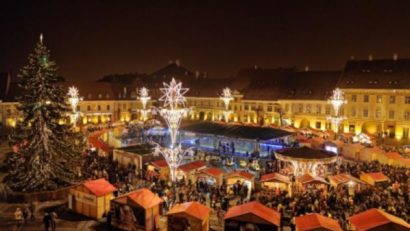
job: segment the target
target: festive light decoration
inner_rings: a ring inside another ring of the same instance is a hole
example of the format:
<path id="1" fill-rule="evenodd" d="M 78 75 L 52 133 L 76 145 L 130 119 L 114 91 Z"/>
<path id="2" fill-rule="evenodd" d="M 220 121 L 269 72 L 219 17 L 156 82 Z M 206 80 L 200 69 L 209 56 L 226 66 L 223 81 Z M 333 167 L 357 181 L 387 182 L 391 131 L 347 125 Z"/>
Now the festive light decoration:
<path id="1" fill-rule="evenodd" d="M 222 94 L 220 98 L 224 103 L 225 107 L 224 114 L 225 121 L 228 122 L 229 120 L 229 116 L 231 113 L 230 109 L 229 111 L 229 106 L 230 102 L 234 99 L 231 93 L 231 92 L 230 88 L 227 87 L 223 89 Z"/>
<path id="2" fill-rule="evenodd" d="M 79 97 L 79 89 L 74 86 L 68 88 L 68 100 L 72 110 L 73 116 L 72 114 L 73 120 L 73 124 L 75 128 L 77 120 L 78 119 L 79 113 L 77 110 L 77 107 L 80 101 L 82 101 L 82 97 Z"/>
<path id="3" fill-rule="evenodd" d="M 143 86 L 140 90 L 138 99 L 139 99 L 142 104 L 142 109 L 140 110 L 142 115 L 142 119 L 145 120 L 147 119 L 148 113 L 149 112 L 146 108 L 147 103 L 151 98 L 148 93 L 148 89 L 144 87 Z"/>
<path id="4" fill-rule="evenodd" d="M 330 103 L 333 107 L 335 114 L 335 116 L 337 116 L 339 115 L 339 111 L 342 105 L 347 103 L 344 96 L 344 92 L 338 88 L 336 88 L 333 92 L 332 96 L 329 98 L 328 103 Z"/>
<path id="5" fill-rule="evenodd" d="M 342 105 L 347 103 L 344 96 L 344 92 L 338 88 L 336 88 L 333 92 L 332 96 L 329 98 L 328 103 L 330 103 L 332 106 L 334 110 L 334 114 L 333 116 L 329 116 L 328 115 L 327 120 L 330 121 L 333 126 L 334 131 L 337 132 L 339 131 L 339 127 L 342 123 L 345 118 L 344 116 L 339 115 Z"/>
<path id="6" fill-rule="evenodd" d="M 186 98 L 185 100 L 184 94 L 190 89 L 186 88 L 182 88 L 182 82 L 177 83 L 174 77 L 169 84 L 163 82 L 164 88 L 160 88 L 163 95 L 159 100 L 164 102 L 164 108 L 158 109 L 159 113 L 164 119 L 166 122 L 170 132 L 171 141 L 170 148 L 162 147 L 158 144 L 155 144 L 154 153 L 157 156 L 161 154 L 165 159 L 170 169 L 170 176 L 172 182 L 176 182 L 177 178 L 176 173 L 179 166 L 186 155 L 193 155 L 193 151 L 192 148 L 185 150 L 182 149 L 180 144 L 176 146 L 176 140 L 179 127 L 182 119 L 189 111 L 185 106 Z"/>

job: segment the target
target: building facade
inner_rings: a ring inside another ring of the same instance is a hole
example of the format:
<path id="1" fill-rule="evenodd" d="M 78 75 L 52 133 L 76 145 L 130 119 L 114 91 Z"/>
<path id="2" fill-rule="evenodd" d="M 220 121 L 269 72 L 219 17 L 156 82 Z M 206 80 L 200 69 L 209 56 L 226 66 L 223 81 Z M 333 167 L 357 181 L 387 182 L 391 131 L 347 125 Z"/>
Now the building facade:
<path id="1" fill-rule="evenodd" d="M 174 62 L 151 74 L 119 76 L 107 76 L 96 82 L 85 83 L 63 82 L 65 87 L 74 85 L 79 87 L 83 100 L 79 105 L 81 116 L 80 123 L 85 125 L 119 121 L 130 121 L 136 119 L 140 116 L 138 110 L 142 107 L 137 98 L 139 89 L 144 86 L 149 89 L 152 100 L 148 103 L 148 107 L 161 105 L 157 100 L 161 94 L 159 89 L 163 82 L 169 82 L 173 77 L 182 82 L 184 87 L 190 88 L 187 97 L 186 107 L 192 107 L 192 112 L 187 119 L 216 121 L 223 120 L 224 104 L 220 97 L 223 88 L 228 87 L 232 89 L 233 99 L 230 104 L 229 108 L 232 112 L 229 119 L 231 122 L 248 123 L 263 125 L 293 125 L 298 128 L 307 127 L 324 130 L 333 128 L 326 118 L 334 112 L 326 100 L 331 96 L 332 90 L 338 87 L 343 90 L 348 103 L 342 107 L 341 112 L 346 118 L 340 128 L 343 132 L 356 133 L 363 132 L 374 135 L 385 135 L 399 139 L 408 139 L 410 124 L 410 59 L 400 59 L 365 60 L 349 60 L 342 71 L 301 71 L 291 68 L 284 68 L 266 69 L 254 67 L 240 70 L 236 76 L 231 78 L 209 78 L 206 73 L 192 72 Z M 0 75 L 0 82 L 2 91 L 0 105 L 0 121 L 3 127 L 13 127 L 21 116 L 17 109 L 16 97 L 21 92 L 8 74 Z"/>

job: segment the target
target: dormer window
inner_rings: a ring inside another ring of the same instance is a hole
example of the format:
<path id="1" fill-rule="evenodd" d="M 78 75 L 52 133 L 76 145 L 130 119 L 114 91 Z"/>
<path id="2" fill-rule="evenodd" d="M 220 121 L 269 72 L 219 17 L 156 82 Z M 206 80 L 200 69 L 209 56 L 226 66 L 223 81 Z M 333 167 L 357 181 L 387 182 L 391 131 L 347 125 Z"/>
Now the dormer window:
<path id="1" fill-rule="evenodd" d="M 89 99 L 93 98 L 92 97 L 92 94 L 89 93 L 87 97 Z"/>
<path id="2" fill-rule="evenodd" d="M 106 99 L 109 99 L 110 97 L 109 93 L 106 94 Z"/>
<path id="3" fill-rule="evenodd" d="M 102 94 L 98 94 L 98 98 L 101 99 L 102 99 Z"/>

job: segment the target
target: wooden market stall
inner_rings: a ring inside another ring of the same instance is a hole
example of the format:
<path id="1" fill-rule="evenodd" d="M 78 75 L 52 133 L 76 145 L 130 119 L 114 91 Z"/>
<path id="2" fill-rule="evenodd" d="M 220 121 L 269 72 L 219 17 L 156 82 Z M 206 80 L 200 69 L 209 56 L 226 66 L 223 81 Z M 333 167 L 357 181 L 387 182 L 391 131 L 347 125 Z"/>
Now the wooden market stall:
<path id="1" fill-rule="evenodd" d="M 168 231 L 183 231 L 187 230 L 204 231 L 209 231 L 209 218 L 211 209 L 197 202 L 187 202 L 185 203 L 177 204 L 171 208 L 171 209 L 167 214 L 167 223 Z"/>
<path id="2" fill-rule="evenodd" d="M 216 185 L 219 188 L 223 183 L 223 177 L 225 173 L 223 170 L 215 167 L 209 167 L 207 168 L 202 170 L 198 172 L 197 173 L 197 180 L 203 180 L 208 183 Z"/>
<path id="3" fill-rule="evenodd" d="M 158 171 L 158 176 L 160 180 L 169 180 L 170 178 L 170 173 L 169 169 L 168 164 L 165 160 L 161 159 L 161 160 L 152 161 L 147 167 L 147 170 L 150 171 Z"/>
<path id="4" fill-rule="evenodd" d="M 360 179 L 369 184 L 373 186 L 374 186 L 380 183 L 388 182 L 389 180 L 389 178 L 381 172 L 374 172 L 370 173 L 364 173 L 360 175 Z"/>
<path id="5" fill-rule="evenodd" d="M 271 231 L 280 230 L 281 216 L 279 212 L 264 205 L 256 201 L 255 201 L 229 208 L 227 212 L 224 216 L 224 231 L 250 230 L 267 230 Z"/>
<path id="6" fill-rule="evenodd" d="M 365 148 L 360 151 L 359 158 L 358 160 L 364 161 L 368 161 L 368 162 L 372 161 L 377 160 L 379 155 L 384 155 L 385 151 L 378 147 L 374 147 L 370 148 Z"/>
<path id="7" fill-rule="evenodd" d="M 373 208 L 368 210 L 361 213 L 356 214 L 348 218 L 352 227 L 348 230 L 365 231 L 381 231 L 385 230 L 392 231 L 406 231 L 410 230 L 410 224 L 400 218 L 385 212 L 379 209 Z"/>
<path id="8" fill-rule="evenodd" d="M 343 147 L 342 153 L 343 157 L 347 158 L 348 159 L 360 160 L 360 154 L 362 151 L 362 150 L 366 148 L 366 147 L 359 143 L 355 143 L 351 144 L 345 144 Z"/>
<path id="9" fill-rule="evenodd" d="M 228 173 L 226 176 L 226 182 L 228 187 L 227 188 L 228 192 L 229 192 L 233 191 L 233 187 L 235 184 L 246 185 L 248 188 L 248 194 L 250 195 L 251 190 L 254 188 L 254 182 L 255 176 L 252 174 L 245 171 L 233 171 L 235 172 Z"/>
<path id="10" fill-rule="evenodd" d="M 313 176 L 310 174 L 303 174 L 305 175 L 298 176 L 296 179 L 296 181 L 298 188 L 302 189 L 319 188 L 323 189 L 326 191 L 327 191 L 327 187 L 329 184 L 324 178 L 317 176 Z"/>
<path id="11" fill-rule="evenodd" d="M 337 220 L 335 220 L 317 213 L 311 213 L 313 214 L 309 214 L 301 216 L 295 218 L 295 221 L 296 231 L 343 231 L 343 230 Z"/>
<path id="12" fill-rule="evenodd" d="M 104 213 L 108 212 L 110 209 L 110 202 L 112 198 L 115 198 L 113 194 L 117 189 L 107 181 L 102 178 L 97 180 L 87 181 L 79 185 L 74 187 L 70 190 L 69 197 L 69 207 L 73 209 L 76 212 L 95 219 L 101 219 Z"/>
<path id="13" fill-rule="evenodd" d="M 289 192 L 290 190 L 290 178 L 287 176 L 282 175 L 278 173 L 268 173 L 270 174 L 265 174 L 261 176 L 260 180 L 262 188 L 273 189 L 278 188 L 281 190 L 285 190 Z"/>
<path id="14" fill-rule="evenodd" d="M 399 154 L 401 153 L 395 152 L 386 152 L 384 156 L 386 157 L 381 160 L 378 161 L 381 163 L 386 164 L 398 167 L 403 167 L 406 165 L 406 161 L 404 157 Z"/>
<path id="15" fill-rule="evenodd" d="M 345 186 L 349 187 L 348 188 L 350 196 L 351 195 L 353 195 L 353 193 L 356 189 L 360 190 L 361 189 L 367 185 L 367 183 L 361 180 L 346 173 L 342 173 L 337 175 L 332 176 L 328 176 L 328 178 L 329 182 L 332 187 L 337 188 Z"/>
<path id="16" fill-rule="evenodd" d="M 143 167 L 145 163 L 148 163 L 158 159 L 160 157 L 154 157 L 156 156 L 152 155 L 152 151 L 154 146 L 146 144 L 142 145 L 136 145 L 122 148 L 114 149 L 113 154 L 113 160 L 118 162 L 118 163 L 121 167 L 126 168 L 130 165 L 135 165 L 136 169 L 135 170 L 137 174 Z"/>
<path id="17" fill-rule="evenodd" d="M 115 211 L 120 214 L 115 214 L 114 218 L 119 217 L 119 219 L 113 219 L 113 225 L 122 230 L 142 230 L 149 231 L 158 229 L 160 220 L 160 215 L 162 199 L 160 198 L 149 190 L 144 188 L 122 195 L 113 200 L 112 203 Z"/>
<path id="18" fill-rule="evenodd" d="M 196 173 L 206 168 L 207 164 L 206 162 L 201 160 L 197 160 L 180 166 L 179 167 L 176 174 L 178 179 L 185 179 L 185 183 L 188 183 L 189 179 L 190 180 L 194 183 L 196 180 Z"/>

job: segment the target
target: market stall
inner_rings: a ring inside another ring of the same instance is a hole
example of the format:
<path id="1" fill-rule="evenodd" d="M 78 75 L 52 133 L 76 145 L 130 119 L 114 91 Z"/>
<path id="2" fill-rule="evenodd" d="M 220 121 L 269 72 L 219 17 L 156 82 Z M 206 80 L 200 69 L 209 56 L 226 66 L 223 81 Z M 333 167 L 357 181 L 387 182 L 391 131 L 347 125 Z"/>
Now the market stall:
<path id="1" fill-rule="evenodd" d="M 197 160 L 180 166 L 178 167 L 176 175 L 177 175 L 177 179 L 181 180 L 184 179 L 185 181 L 185 183 L 188 183 L 190 179 L 192 183 L 196 181 L 196 173 L 206 168 L 207 167 L 207 163 L 206 162 L 201 160 Z"/>
<path id="2" fill-rule="evenodd" d="M 197 175 L 197 180 L 202 180 L 208 184 L 217 186 L 218 188 L 222 185 L 223 181 L 223 177 L 225 173 L 224 171 L 218 168 L 214 167 L 209 167 L 198 172 Z"/>
<path id="3" fill-rule="evenodd" d="M 410 230 L 410 224 L 400 218 L 385 212 L 379 209 L 373 208 L 368 210 L 354 215 L 348 218 L 351 224 L 351 229 L 359 231 L 380 231 L 384 230 L 393 231 L 406 231 Z"/>
<path id="4" fill-rule="evenodd" d="M 311 213 L 313 214 L 309 214 L 301 216 L 295 218 L 295 222 L 296 230 L 299 231 L 343 231 L 343 230 L 337 220 L 329 218 L 317 213 Z"/>
<path id="5" fill-rule="evenodd" d="M 147 189 L 143 188 L 120 196 L 113 200 L 112 201 L 113 206 L 115 211 L 120 214 L 115 214 L 113 222 L 113 225 L 122 230 L 142 230 L 149 231 L 158 229 L 160 220 L 160 206 L 163 201 L 156 195 Z M 119 219 L 114 219 L 119 216 Z"/>
<path id="6" fill-rule="evenodd" d="M 171 209 L 167 214 L 167 223 L 168 231 L 183 231 L 187 230 L 204 231 L 209 231 L 209 218 L 211 209 L 197 202 L 187 202 L 185 203 L 177 204 L 171 208 Z"/>
<path id="7" fill-rule="evenodd" d="M 360 154 L 362 150 L 366 148 L 366 147 L 359 143 L 355 143 L 353 144 L 345 144 L 343 147 L 342 153 L 343 157 L 348 159 L 359 160 L 360 158 Z"/>
<path id="8" fill-rule="evenodd" d="M 316 176 L 313 176 L 309 174 L 303 174 L 305 175 L 301 175 L 296 178 L 296 184 L 298 189 L 303 189 L 303 190 L 315 188 L 316 189 L 322 189 L 326 191 L 327 191 L 327 187 L 329 184 L 324 178 Z"/>
<path id="9" fill-rule="evenodd" d="M 328 176 L 328 178 L 329 182 L 332 187 L 337 188 L 345 186 L 349 187 L 348 188 L 350 196 L 351 195 L 353 195 L 354 191 L 358 189 L 359 190 L 363 188 L 364 187 L 366 187 L 367 183 L 361 180 L 346 173 L 341 173 L 343 174 L 340 174 L 332 176 Z"/>
<path id="10" fill-rule="evenodd" d="M 158 175 L 159 179 L 164 180 L 168 180 L 169 178 L 169 174 L 170 174 L 168 165 L 166 161 L 162 159 L 160 160 L 153 161 L 147 166 L 147 170 L 150 171 L 158 173 Z"/>
<path id="11" fill-rule="evenodd" d="M 260 180 L 262 188 L 271 189 L 277 189 L 284 190 L 289 192 L 290 190 L 290 182 L 291 184 L 289 177 L 282 175 L 278 173 L 270 173 L 261 176 Z"/>
<path id="12" fill-rule="evenodd" d="M 110 210 L 110 201 L 114 198 L 113 194 L 117 189 L 107 181 L 102 178 L 97 180 L 87 181 L 81 184 L 70 189 L 69 198 L 69 207 L 73 209 L 77 213 L 96 219 L 101 219 L 105 213 Z"/>
<path id="13" fill-rule="evenodd" d="M 143 168 L 144 164 L 156 160 L 156 158 L 152 154 L 154 146 L 148 144 L 144 144 L 142 145 L 136 145 L 122 148 L 114 149 L 113 154 L 113 160 L 118 162 L 118 163 L 121 167 L 126 168 L 130 165 L 134 165 L 136 167 L 135 170 L 137 174 L 142 168 Z"/>
<path id="14" fill-rule="evenodd" d="M 227 212 L 224 216 L 224 231 L 231 231 L 244 230 L 255 231 L 259 230 L 262 231 L 267 230 L 271 231 L 280 230 L 281 224 L 280 226 L 281 217 L 280 213 L 256 201 L 232 207 Z"/>
<path id="15" fill-rule="evenodd" d="M 360 180 L 361 180 L 373 186 L 376 186 L 377 184 L 384 183 L 389 181 L 389 178 L 381 172 L 374 172 L 370 173 L 364 173 L 360 175 Z"/>
<path id="16" fill-rule="evenodd" d="M 239 186 L 240 187 L 246 186 L 248 190 L 248 196 L 250 196 L 251 191 L 254 187 L 254 180 L 255 176 L 253 174 L 243 171 L 233 171 L 235 172 L 228 173 L 226 176 L 226 180 L 228 193 L 232 194 L 235 190 L 235 187 Z"/>
<path id="17" fill-rule="evenodd" d="M 383 155 L 384 155 L 385 151 L 378 147 L 373 147 L 371 148 L 365 148 L 360 151 L 359 158 L 358 160 L 365 161 L 369 161 L 367 162 L 373 161 L 378 159 L 378 156 Z"/>

